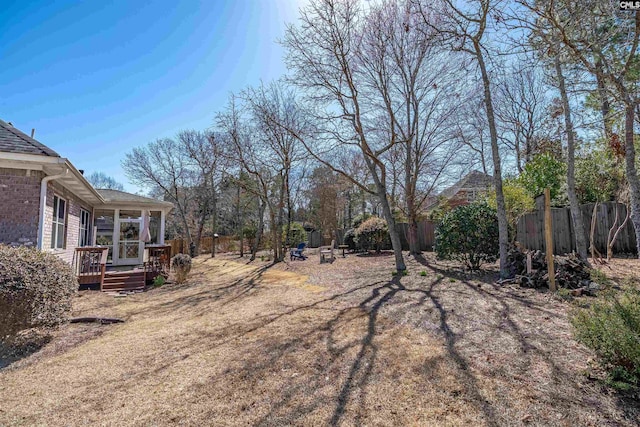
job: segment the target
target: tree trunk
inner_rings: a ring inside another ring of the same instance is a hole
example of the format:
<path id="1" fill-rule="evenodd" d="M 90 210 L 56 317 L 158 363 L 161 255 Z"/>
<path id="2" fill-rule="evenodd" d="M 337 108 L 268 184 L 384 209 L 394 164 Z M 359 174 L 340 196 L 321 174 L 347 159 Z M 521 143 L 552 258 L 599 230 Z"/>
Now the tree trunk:
<path id="1" fill-rule="evenodd" d="M 283 243 L 282 238 L 284 219 L 284 212 L 285 196 L 286 188 L 285 179 L 283 174 L 281 174 L 281 183 L 278 204 L 277 225 L 275 231 L 274 242 L 277 246 L 277 251 L 275 252 L 277 255 L 273 262 L 279 262 L 283 261 L 284 257 L 282 247 Z"/>
<path id="2" fill-rule="evenodd" d="M 181 206 L 182 205 L 178 205 L 178 209 L 183 223 L 183 225 L 185 228 L 185 232 L 187 239 L 189 247 L 193 241 L 192 238 L 191 233 L 185 213 Z"/>
<path id="3" fill-rule="evenodd" d="M 259 200 L 258 217 L 258 224 L 256 232 L 256 235 L 253 248 L 252 247 L 251 261 L 255 260 L 257 252 L 261 244 L 263 237 L 264 219 L 265 203 L 261 200 Z"/>
<path id="4" fill-rule="evenodd" d="M 584 260 L 588 263 L 587 253 L 587 242 L 584 228 L 584 224 L 575 189 L 575 144 L 573 123 L 572 123 L 570 106 L 565 85 L 565 79 L 563 74 L 559 56 L 555 56 L 555 68 L 558 85 L 564 112 L 565 130 L 567 137 L 567 190 L 575 236 L 577 253 Z"/>
<path id="5" fill-rule="evenodd" d="M 241 201 L 240 197 L 241 190 L 239 184 L 237 187 L 237 199 L 236 212 L 238 224 L 237 231 L 239 237 L 240 245 L 239 251 L 241 259 L 244 255 L 243 223 L 241 211 Z"/>
<path id="6" fill-rule="evenodd" d="M 596 65 L 596 72 L 595 74 L 597 83 L 598 95 L 600 99 L 600 104 L 603 123 L 603 127 L 605 134 L 605 138 L 608 140 L 610 137 L 612 132 L 611 128 L 611 124 L 609 119 L 610 107 L 607 97 L 605 80 L 603 76 L 602 63 L 598 60 L 595 65 Z"/>
<path id="7" fill-rule="evenodd" d="M 387 223 L 389 233 L 395 258 L 396 270 L 399 272 L 407 270 L 403 259 L 401 243 L 396 227 L 395 219 L 394 219 L 388 199 L 384 183 L 380 180 L 372 160 L 365 158 L 371 172 L 376 188 L 377 195 L 382 206 L 383 215 Z"/>
<path id="8" fill-rule="evenodd" d="M 421 252 L 418 243 L 417 210 L 415 199 L 415 187 L 413 182 L 412 184 L 412 176 L 411 165 L 413 161 L 412 154 L 412 141 L 408 141 L 405 147 L 406 151 L 405 168 L 405 182 L 408 224 L 409 227 L 408 234 L 409 251 L 410 255 L 419 255 Z"/>
<path id="9" fill-rule="evenodd" d="M 217 225 L 217 201 L 214 183 L 212 179 L 212 198 L 211 202 L 212 206 L 212 241 L 211 258 L 215 257 L 216 245 L 216 239 L 215 237 Z"/>
<path id="10" fill-rule="evenodd" d="M 276 228 L 277 230 L 276 215 L 273 207 L 270 203 L 269 210 L 270 229 L 273 257 L 275 263 L 277 259 L 278 252 L 277 245 L 278 245 Z"/>
<path id="11" fill-rule="evenodd" d="M 496 194 L 496 200 L 498 221 L 499 243 L 500 269 L 500 278 L 506 278 L 509 274 L 507 267 L 507 255 L 509 244 L 507 215 L 502 185 L 501 168 L 501 163 L 495 119 L 491 94 L 490 81 L 483 58 L 482 48 L 478 42 L 474 40 L 474 45 L 476 56 L 481 72 L 484 89 L 484 99 L 488 122 L 491 140 L 492 155 L 494 170 L 494 183 Z"/>
<path id="12" fill-rule="evenodd" d="M 286 237 L 285 243 L 287 247 L 296 243 L 291 242 L 291 233 L 292 213 L 291 192 L 289 182 L 289 170 L 287 169 L 285 173 L 286 202 L 287 208 Z"/>
<path id="13" fill-rule="evenodd" d="M 640 182 L 639 182 L 635 163 L 634 130 L 634 112 L 635 106 L 632 102 L 627 102 L 625 112 L 625 163 L 627 178 L 629 184 L 630 194 L 630 203 L 631 213 L 630 217 L 635 231 L 638 254 L 640 259 Z"/>

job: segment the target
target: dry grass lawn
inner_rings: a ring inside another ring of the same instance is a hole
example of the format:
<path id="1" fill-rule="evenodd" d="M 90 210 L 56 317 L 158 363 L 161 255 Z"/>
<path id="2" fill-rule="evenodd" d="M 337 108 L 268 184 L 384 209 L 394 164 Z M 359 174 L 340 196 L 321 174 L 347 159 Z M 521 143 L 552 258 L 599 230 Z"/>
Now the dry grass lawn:
<path id="1" fill-rule="evenodd" d="M 569 305 L 541 292 L 494 285 L 495 275 L 469 276 L 431 258 L 408 261 L 409 276 L 392 278 L 393 258 L 389 255 L 362 257 L 352 255 L 321 266 L 316 258 L 274 266 L 228 257 L 198 258 L 190 280 L 184 286 L 171 285 L 121 299 L 91 291 L 81 292 L 75 302 L 74 315 L 97 315 L 123 317 L 126 323 L 113 325 L 66 325 L 43 350 L 0 370 L 0 425 L 175 425 L 457 425 L 632 426 L 640 422 L 638 402 L 620 397 L 589 377 L 592 354 L 573 340 L 567 316 Z"/>

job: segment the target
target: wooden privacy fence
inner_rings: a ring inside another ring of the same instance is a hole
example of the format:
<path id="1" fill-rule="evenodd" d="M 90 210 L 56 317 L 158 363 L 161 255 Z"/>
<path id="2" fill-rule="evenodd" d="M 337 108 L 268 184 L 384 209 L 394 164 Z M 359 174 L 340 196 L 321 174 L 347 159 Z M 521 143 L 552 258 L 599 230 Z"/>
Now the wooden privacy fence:
<path id="1" fill-rule="evenodd" d="M 516 240 L 526 248 L 532 250 L 545 250 L 544 233 L 544 210 L 539 210 L 524 215 L 518 219 L 516 234 Z M 572 222 L 569 207 L 563 208 L 552 208 L 553 239 L 554 254 L 559 255 L 569 253 L 576 250 L 575 239 L 575 232 Z M 626 215 L 626 205 L 614 202 L 599 203 L 596 214 L 596 227 L 594 237 L 595 248 L 605 256 L 609 230 L 615 221 L 615 208 L 617 203 L 618 209 L 619 224 L 623 222 Z M 636 253 L 636 242 L 634 229 L 630 219 L 619 234 L 613 249 L 615 253 Z M 580 206 L 588 246 L 594 203 L 588 203 Z"/>
<path id="2" fill-rule="evenodd" d="M 239 248 L 239 241 L 234 239 L 230 236 L 221 236 L 216 239 L 216 253 L 221 252 L 226 252 L 240 249 Z M 172 257 L 179 253 L 189 254 L 189 245 L 187 239 L 174 239 L 166 241 L 166 244 L 171 246 L 171 255 Z M 213 237 L 203 237 L 200 241 L 200 253 L 211 253 L 213 241 Z M 245 239 L 245 248 L 248 248 L 248 243 Z"/>
<path id="3" fill-rule="evenodd" d="M 432 251 L 435 243 L 435 224 L 429 221 L 420 221 L 418 224 L 418 242 L 420 250 L 425 251 Z M 307 232 L 307 243 L 309 247 L 316 248 L 325 245 L 330 244 L 331 240 L 335 237 L 336 245 L 344 244 L 344 235 L 348 229 L 337 229 L 334 233 L 334 237 L 327 238 L 323 238 L 322 233 L 318 231 Z M 409 233 L 409 223 L 396 223 L 396 229 L 399 234 L 403 250 L 409 250 L 409 245 L 408 241 Z M 385 249 L 391 248 L 389 244 Z"/>
<path id="4" fill-rule="evenodd" d="M 435 224 L 432 222 L 427 220 L 418 222 L 418 246 L 421 251 L 432 251 L 435 243 Z M 409 223 L 397 223 L 396 228 L 399 233 L 403 251 L 409 249 Z"/>

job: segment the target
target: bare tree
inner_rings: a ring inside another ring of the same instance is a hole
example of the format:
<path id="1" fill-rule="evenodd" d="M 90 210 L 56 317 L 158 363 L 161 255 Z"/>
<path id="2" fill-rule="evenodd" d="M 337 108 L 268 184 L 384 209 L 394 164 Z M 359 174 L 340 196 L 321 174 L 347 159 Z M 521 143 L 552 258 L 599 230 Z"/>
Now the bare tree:
<path id="1" fill-rule="evenodd" d="M 294 134 L 313 153 L 315 158 L 365 191 L 375 194 L 379 199 L 384 217 L 387 223 L 395 256 L 396 268 L 399 272 L 406 270 L 400 241 L 387 192 L 387 168 L 381 157 L 398 142 L 397 133 L 393 131 L 389 132 L 385 140 L 376 132 L 374 118 L 369 114 L 371 87 L 372 80 L 366 77 L 368 72 L 364 66 L 369 60 L 363 40 L 363 26 L 367 25 L 366 14 L 358 0 L 313 0 L 300 13 L 299 25 L 289 25 L 283 43 L 287 51 L 285 61 L 294 75 L 292 82 L 302 89 L 307 97 L 317 107 L 313 110 L 316 120 L 316 137 L 312 148 L 308 135 Z M 374 192 L 350 177 L 324 155 L 332 150 L 344 150 L 346 146 L 358 148 L 362 154 L 375 186 Z"/>
<path id="2" fill-rule="evenodd" d="M 124 186 L 120 183 L 116 181 L 113 177 L 109 176 L 102 172 L 97 171 L 90 174 L 86 177 L 89 182 L 96 188 L 101 189 L 111 189 L 115 190 L 124 191 Z"/>
<path id="3" fill-rule="evenodd" d="M 523 165 L 530 161 L 537 148 L 536 142 L 547 137 L 545 122 L 549 101 L 547 95 L 549 88 L 544 84 L 539 65 L 532 58 L 520 60 L 516 62 L 497 86 L 496 107 L 496 115 L 501 135 L 501 139 L 516 156 L 515 162 L 518 172 L 522 172 Z"/>
<path id="4" fill-rule="evenodd" d="M 260 160 L 264 168 L 271 168 L 273 176 L 277 177 L 274 191 L 275 207 L 272 225 L 274 247 L 277 261 L 282 261 L 284 257 L 282 237 L 284 232 L 286 242 L 289 241 L 293 210 L 293 200 L 291 179 L 294 169 L 302 167 L 304 161 L 307 155 L 299 141 L 288 129 L 302 134 L 307 124 L 302 111 L 297 102 L 294 92 L 286 87 L 284 81 L 279 80 L 266 85 L 262 84 L 257 88 L 248 88 L 243 94 L 243 98 L 248 108 L 257 138 L 261 141 L 260 148 Z"/>
<path id="5" fill-rule="evenodd" d="M 447 18 L 434 25 L 433 16 L 435 12 L 428 1 L 420 2 L 420 10 L 426 24 L 438 31 L 444 41 L 448 43 L 452 49 L 466 53 L 477 63 L 480 73 L 484 96 L 483 100 L 489 129 L 493 166 L 493 174 L 497 209 L 499 236 L 500 262 L 500 276 L 505 277 L 509 274 L 507 267 L 507 253 L 509 244 L 508 231 L 508 222 L 503 191 L 501 161 L 493 99 L 492 92 L 493 84 L 485 58 L 487 47 L 486 40 L 492 16 L 498 16 L 496 7 L 500 0 L 474 0 L 461 9 L 454 0 L 443 0 L 444 7 L 437 11 Z"/>
<path id="6" fill-rule="evenodd" d="M 166 200 L 173 202 L 184 227 L 184 232 L 189 244 L 193 243 L 191 226 L 188 218 L 194 194 L 191 190 L 197 182 L 197 176 L 190 167 L 190 160 L 184 149 L 175 140 L 166 138 L 157 140 L 148 144 L 144 147 L 137 147 L 125 155 L 122 165 L 129 180 L 158 193 Z"/>
<path id="7" fill-rule="evenodd" d="M 221 172 L 224 165 L 222 152 L 221 139 L 213 133 L 190 130 L 179 132 L 177 138 L 180 144 L 186 151 L 189 165 L 195 170 L 193 187 L 195 208 L 194 213 L 197 217 L 195 242 L 197 255 L 200 251 L 200 244 L 207 218 L 211 218 L 212 224 L 212 234 L 215 233 L 217 210 L 217 188 Z M 212 257 L 216 252 L 212 249 Z"/>
<path id="8" fill-rule="evenodd" d="M 410 254 L 419 254 L 418 237 L 418 218 L 427 199 L 432 193 L 445 169 L 459 150 L 459 142 L 451 128 L 451 117 L 456 116 L 459 109 L 460 97 L 456 83 L 461 60 L 453 53 L 442 49 L 437 42 L 437 34 L 432 27 L 426 27 L 416 5 L 409 1 L 387 1 L 371 8 L 366 16 L 362 39 L 364 55 L 359 63 L 364 73 L 363 81 L 378 114 L 372 116 L 371 129 L 378 132 L 384 141 L 397 141 L 383 156 L 387 161 L 393 178 L 397 177 L 396 162 L 400 161 L 403 179 L 399 181 L 400 194 L 396 194 L 396 179 L 391 182 L 391 201 L 402 200 L 400 207 L 408 221 L 409 227 L 408 241 Z"/>
<path id="9" fill-rule="evenodd" d="M 262 241 L 264 228 L 264 215 L 268 206 L 272 222 L 274 217 L 274 208 L 271 202 L 269 190 L 272 185 L 270 171 L 262 166 L 256 141 L 252 139 L 244 117 L 242 109 L 236 97 L 232 95 L 229 100 L 228 106 L 224 111 L 217 114 L 216 121 L 221 133 L 231 148 L 228 154 L 229 158 L 248 174 L 250 178 L 244 179 L 239 179 L 236 183 L 259 199 L 258 223 L 256 233 L 256 238 L 252 250 L 251 261 L 255 259 L 257 250 Z"/>

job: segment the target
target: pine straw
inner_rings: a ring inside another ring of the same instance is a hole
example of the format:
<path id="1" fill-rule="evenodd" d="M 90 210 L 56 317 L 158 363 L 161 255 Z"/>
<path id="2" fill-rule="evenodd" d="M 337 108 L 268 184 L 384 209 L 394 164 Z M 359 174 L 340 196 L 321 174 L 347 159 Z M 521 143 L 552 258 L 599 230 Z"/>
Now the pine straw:
<path id="1" fill-rule="evenodd" d="M 184 286 L 171 285 L 122 299 L 88 291 L 76 300 L 74 315 L 96 315 L 126 318 L 125 324 L 101 326 L 102 334 L 65 326 L 63 336 L 92 334 L 89 340 L 76 339 L 75 344 L 51 351 L 58 337 L 39 352 L 0 371 L 0 425 L 359 425 L 635 425 L 638 421 L 638 404 L 623 403 L 585 375 L 591 354 L 572 340 L 566 314 L 568 305 L 533 290 L 493 286 L 495 275 L 469 276 L 433 259 L 409 260 L 409 276 L 392 279 L 393 256 L 338 257 L 334 263 L 320 265 L 317 258 L 272 266 L 224 257 L 196 259 L 191 278 Z"/>

